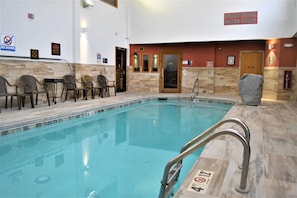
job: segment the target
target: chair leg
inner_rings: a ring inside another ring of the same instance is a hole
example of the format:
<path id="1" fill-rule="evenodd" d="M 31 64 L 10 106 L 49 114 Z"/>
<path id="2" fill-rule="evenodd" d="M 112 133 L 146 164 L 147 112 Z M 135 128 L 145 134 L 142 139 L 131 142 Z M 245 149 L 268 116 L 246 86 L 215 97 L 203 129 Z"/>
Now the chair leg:
<path id="1" fill-rule="evenodd" d="M 103 88 L 100 88 L 99 91 L 99 98 L 101 96 L 102 99 L 103 97 Z"/>
<path id="2" fill-rule="evenodd" d="M 5 104 L 5 108 L 7 108 L 7 104 L 8 96 L 5 96 L 6 99 L 4 100 L 6 101 Z"/>
<path id="3" fill-rule="evenodd" d="M 50 101 L 48 91 L 46 94 L 47 96 L 48 106 L 50 106 Z"/>
<path id="4" fill-rule="evenodd" d="M 11 97 L 11 102 L 10 100 L 11 108 L 12 109 L 13 97 L 12 95 Z"/>
<path id="5" fill-rule="evenodd" d="M 25 96 L 21 96 L 21 101 L 23 108 L 25 104 Z"/>
<path id="6" fill-rule="evenodd" d="M 21 106 L 20 97 L 18 94 L 17 97 L 18 109 L 21 110 Z"/>
<path id="7" fill-rule="evenodd" d="M 83 96 L 84 94 L 83 98 L 84 96 L 86 101 L 87 100 L 88 94 L 88 89 L 83 90 L 84 93 Z"/>
<path id="8" fill-rule="evenodd" d="M 33 94 L 30 94 L 31 107 L 34 108 L 34 99 Z"/>
<path id="9" fill-rule="evenodd" d="M 67 100 L 68 92 L 68 90 L 66 90 L 65 101 Z"/>
<path id="10" fill-rule="evenodd" d="M 73 90 L 73 94 L 75 102 L 77 101 L 77 94 L 78 94 L 76 90 Z"/>
<path id="11" fill-rule="evenodd" d="M 36 95 L 36 106 L 38 103 L 38 92 Z"/>

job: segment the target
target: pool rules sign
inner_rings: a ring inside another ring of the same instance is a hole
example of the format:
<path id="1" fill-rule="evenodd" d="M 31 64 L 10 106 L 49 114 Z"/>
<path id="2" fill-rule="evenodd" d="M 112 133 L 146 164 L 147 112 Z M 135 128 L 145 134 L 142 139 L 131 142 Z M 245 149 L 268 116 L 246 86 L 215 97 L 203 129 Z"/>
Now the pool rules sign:
<path id="1" fill-rule="evenodd" d="M 1 50 L 8 51 L 15 51 L 15 37 L 12 35 L 5 34 L 1 34 L 1 45 L 0 43 Z"/>
<path id="2" fill-rule="evenodd" d="M 205 194 L 209 185 L 214 174 L 214 172 L 213 171 L 209 171 L 203 170 L 200 169 L 195 175 L 190 184 L 190 185 L 187 190 L 193 192 L 198 193 Z"/>

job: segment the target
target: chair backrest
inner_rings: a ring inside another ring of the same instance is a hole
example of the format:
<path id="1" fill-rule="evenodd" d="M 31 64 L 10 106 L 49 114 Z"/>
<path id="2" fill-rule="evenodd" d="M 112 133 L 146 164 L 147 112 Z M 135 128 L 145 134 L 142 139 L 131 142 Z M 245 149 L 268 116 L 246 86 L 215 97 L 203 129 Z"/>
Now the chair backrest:
<path id="1" fill-rule="evenodd" d="M 77 88 L 76 84 L 76 80 L 74 76 L 72 75 L 66 75 L 62 78 L 64 79 L 64 84 L 65 84 L 67 89 L 70 90 L 76 89 Z"/>
<path id="2" fill-rule="evenodd" d="M 0 76 L 0 94 L 7 94 L 7 86 L 8 82 L 4 77 Z"/>
<path id="3" fill-rule="evenodd" d="M 93 88 L 93 81 L 94 81 L 92 77 L 89 75 L 83 75 L 82 78 L 83 84 L 85 88 Z"/>
<path id="4" fill-rule="evenodd" d="M 97 75 L 97 80 L 100 86 L 107 86 L 107 78 L 103 75 Z"/>
<path id="5" fill-rule="evenodd" d="M 36 92 L 37 91 L 38 93 L 38 88 L 37 84 L 38 80 L 33 76 L 29 75 L 24 75 L 20 77 L 20 84 L 22 85 L 24 93 L 32 92 Z"/>

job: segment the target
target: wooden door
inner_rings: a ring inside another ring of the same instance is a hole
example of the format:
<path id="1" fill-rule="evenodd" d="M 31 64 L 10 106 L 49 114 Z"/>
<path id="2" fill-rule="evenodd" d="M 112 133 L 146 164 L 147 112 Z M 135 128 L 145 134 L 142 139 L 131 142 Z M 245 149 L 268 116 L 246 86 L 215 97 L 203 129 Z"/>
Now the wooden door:
<path id="1" fill-rule="evenodd" d="M 167 93 L 180 93 L 181 91 L 181 68 L 182 70 L 181 61 L 181 53 L 173 52 L 164 52 L 161 54 L 160 67 L 160 92 Z"/>
<path id="2" fill-rule="evenodd" d="M 243 51 L 241 52 L 240 53 L 240 77 L 244 74 L 256 74 L 263 75 L 263 70 L 264 52 L 262 51 Z"/>
<path id="3" fill-rule="evenodd" d="M 118 47 L 116 47 L 116 82 L 116 86 L 117 92 L 125 92 L 126 90 L 126 61 L 127 49 Z"/>

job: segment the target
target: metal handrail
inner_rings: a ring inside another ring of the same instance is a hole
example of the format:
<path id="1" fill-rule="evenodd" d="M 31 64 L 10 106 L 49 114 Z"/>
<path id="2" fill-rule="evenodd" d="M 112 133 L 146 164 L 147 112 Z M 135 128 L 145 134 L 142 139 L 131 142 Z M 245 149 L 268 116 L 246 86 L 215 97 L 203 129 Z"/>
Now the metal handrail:
<path id="1" fill-rule="evenodd" d="M 199 79 L 197 78 L 194 84 L 191 95 L 191 99 L 195 99 L 195 97 L 199 95 Z M 198 84 L 198 91 L 196 92 L 194 92 L 196 87 Z M 194 93 L 195 95 L 192 94 Z"/>
<path id="2" fill-rule="evenodd" d="M 168 181 L 168 175 L 171 170 L 172 170 L 172 166 L 177 164 L 181 162 L 185 157 L 191 154 L 210 141 L 217 137 L 221 135 L 231 135 L 235 137 L 240 140 L 243 145 L 244 149 L 243 154 L 243 168 L 239 187 L 235 189 L 239 192 L 244 193 L 250 192 L 246 189 L 248 170 L 248 169 L 250 158 L 250 147 L 249 143 L 245 137 L 243 136 L 237 131 L 233 129 L 225 129 L 225 130 L 214 133 L 204 139 L 203 138 L 200 142 L 184 151 L 174 158 L 168 162 L 164 170 L 163 178 L 161 182 L 161 186 L 159 196 L 159 198 L 165 198 L 169 197 L 172 192 L 174 184 L 178 181 L 176 180 L 174 181 L 176 182 Z"/>
<path id="3" fill-rule="evenodd" d="M 243 130 L 245 134 L 245 137 L 249 144 L 250 140 L 250 131 L 248 127 L 244 122 L 237 118 L 227 118 L 229 119 L 222 120 L 206 130 L 202 133 L 187 143 L 183 146 L 180 152 L 181 153 L 194 144 L 198 141 L 205 137 L 215 130 L 219 127 L 226 123 L 231 122 L 237 124 L 242 127 Z"/>

